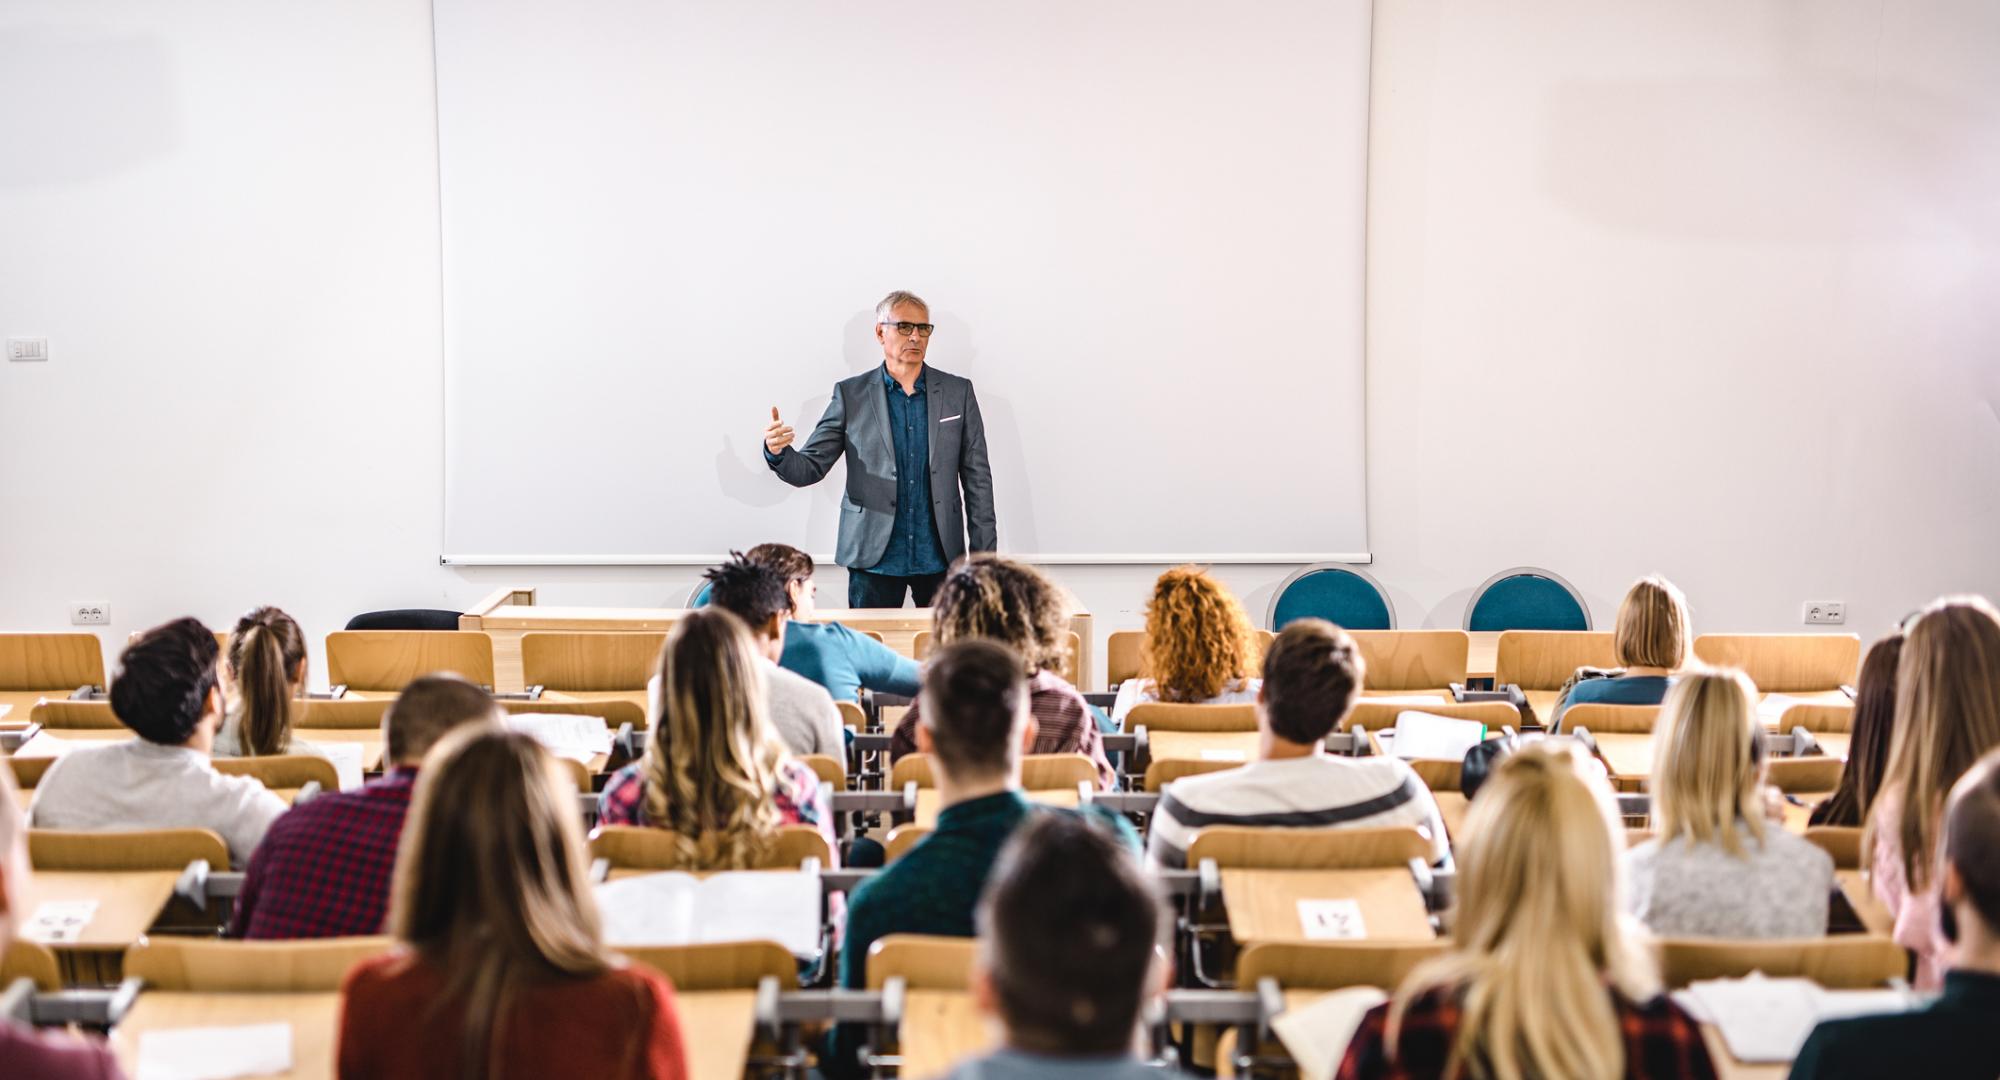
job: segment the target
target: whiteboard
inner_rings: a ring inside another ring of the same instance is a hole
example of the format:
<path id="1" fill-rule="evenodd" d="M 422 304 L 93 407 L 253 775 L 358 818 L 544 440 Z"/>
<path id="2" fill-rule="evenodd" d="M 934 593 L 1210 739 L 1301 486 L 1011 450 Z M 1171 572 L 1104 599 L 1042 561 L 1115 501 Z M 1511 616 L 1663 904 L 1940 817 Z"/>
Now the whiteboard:
<path id="1" fill-rule="evenodd" d="M 1041 562 L 1305 561 L 1365 557 L 1363 287 L 1370 8 L 1366 0 L 1263 0 L 1230 4 L 1118 0 L 1018 0 L 1008 3 L 435 0 L 445 323 L 445 561 L 465 563 L 695 563 L 766 540 L 831 551 L 845 462 L 812 489 L 789 488 L 761 460 L 761 432 L 773 406 L 806 437 L 838 379 L 880 364 L 872 307 L 890 289 L 915 290 L 932 304 L 931 365 L 973 379 L 986 423 L 1002 551 Z"/>

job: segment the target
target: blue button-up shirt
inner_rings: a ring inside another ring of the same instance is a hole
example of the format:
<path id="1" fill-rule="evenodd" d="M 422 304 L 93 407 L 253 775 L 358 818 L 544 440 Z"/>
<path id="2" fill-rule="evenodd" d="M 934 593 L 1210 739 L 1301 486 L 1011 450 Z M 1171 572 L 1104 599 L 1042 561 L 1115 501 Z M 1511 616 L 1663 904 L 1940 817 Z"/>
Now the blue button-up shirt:
<path id="1" fill-rule="evenodd" d="M 903 577 L 944 572 L 947 565 L 933 514 L 929 461 L 929 422 L 925 371 L 920 370 L 912 394 L 905 394 L 884 363 L 881 370 L 897 472 L 897 499 L 891 537 L 882 559 L 868 571 L 879 574 Z"/>

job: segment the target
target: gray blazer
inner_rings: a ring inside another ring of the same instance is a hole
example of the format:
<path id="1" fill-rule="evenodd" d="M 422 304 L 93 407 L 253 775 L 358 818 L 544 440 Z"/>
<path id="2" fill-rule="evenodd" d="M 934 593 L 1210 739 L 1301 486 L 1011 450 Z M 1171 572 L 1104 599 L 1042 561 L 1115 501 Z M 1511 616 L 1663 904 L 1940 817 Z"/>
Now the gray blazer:
<path id="1" fill-rule="evenodd" d="M 811 434 L 800 444 L 786 447 L 769 466 L 784 481 L 799 488 L 818 482 L 844 453 L 849 457 L 836 546 L 836 562 L 845 567 L 867 569 L 881 562 L 892 533 L 898 489 L 895 460 L 881 365 L 837 382 L 825 412 Z M 971 381 L 927 365 L 925 383 L 933 512 L 938 536 L 948 563 L 967 553 L 996 550 L 996 526 L 991 473 L 981 415 Z"/>

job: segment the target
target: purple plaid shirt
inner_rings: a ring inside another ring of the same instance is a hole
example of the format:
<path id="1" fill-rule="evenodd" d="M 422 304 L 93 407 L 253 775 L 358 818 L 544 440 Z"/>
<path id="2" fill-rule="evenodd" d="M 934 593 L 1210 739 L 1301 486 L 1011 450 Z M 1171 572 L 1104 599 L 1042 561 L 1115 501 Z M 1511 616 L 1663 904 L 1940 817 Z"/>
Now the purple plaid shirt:
<path id="1" fill-rule="evenodd" d="M 257 939 L 307 938 L 383 934 L 394 862 L 417 771 L 398 767 L 358 790 L 321 796 L 286 812 L 273 823 L 251 858 L 230 926 L 230 936 Z"/>

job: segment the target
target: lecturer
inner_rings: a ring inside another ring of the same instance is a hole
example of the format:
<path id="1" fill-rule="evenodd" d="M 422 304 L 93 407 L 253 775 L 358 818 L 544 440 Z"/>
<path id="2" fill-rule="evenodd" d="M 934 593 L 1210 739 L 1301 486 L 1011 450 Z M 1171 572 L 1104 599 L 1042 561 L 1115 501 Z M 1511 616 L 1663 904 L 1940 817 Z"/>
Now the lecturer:
<path id="1" fill-rule="evenodd" d="M 925 356 L 933 330 L 926 302 L 912 293 L 896 290 L 877 304 L 875 333 L 885 356 L 882 366 L 837 382 L 825 412 L 802 446 L 793 449 L 794 429 L 781 421 L 776 407 L 764 435 L 765 458 L 773 471 L 788 484 L 801 487 L 818 482 L 844 452 L 849 458 L 835 560 L 849 571 L 848 604 L 851 608 L 902 607 L 907 589 L 918 607 L 928 607 L 950 564 L 968 551 L 995 551 L 996 527 L 991 474 L 981 416 L 971 380 L 925 366 Z"/>

